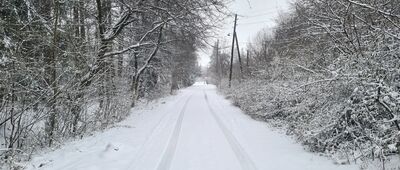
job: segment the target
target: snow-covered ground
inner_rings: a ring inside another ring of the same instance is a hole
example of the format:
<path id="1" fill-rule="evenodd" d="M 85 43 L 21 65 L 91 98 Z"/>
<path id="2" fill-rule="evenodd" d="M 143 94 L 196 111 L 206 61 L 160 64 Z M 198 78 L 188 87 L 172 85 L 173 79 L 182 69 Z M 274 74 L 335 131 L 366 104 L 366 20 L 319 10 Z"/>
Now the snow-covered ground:
<path id="1" fill-rule="evenodd" d="M 177 95 L 165 98 L 141 108 L 135 108 L 128 119 L 105 131 L 77 141 L 69 142 L 59 149 L 54 151 L 35 156 L 32 161 L 27 164 L 27 169 L 68 170 L 120 170 L 165 170 L 169 169 L 174 170 L 256 170 L 327 170 L 340 169 L 347 170 L 358 169 L 358 165 L 337 165 L 327 158 L 305 151 L 302 147 L 289 137 L 276 131 L 271 130 L 265 123 L 253 120 L 217 93 L 215 86 L 198 83 L 191 87 L 180 91 Z"/>

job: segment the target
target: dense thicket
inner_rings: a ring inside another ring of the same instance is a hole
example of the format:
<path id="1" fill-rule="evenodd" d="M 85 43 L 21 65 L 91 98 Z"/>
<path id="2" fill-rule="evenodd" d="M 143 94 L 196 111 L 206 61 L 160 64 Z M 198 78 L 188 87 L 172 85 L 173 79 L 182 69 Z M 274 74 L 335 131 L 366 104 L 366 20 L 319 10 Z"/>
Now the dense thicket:
<path id="1" fill-rule="evenodd" d="M 400 62 L 400 1 L 396 0 L 383 1 L 379 0 L 297 0 L 292 6 L 291 12 L 283 15 L 278 19 L 276 28 L 271 32 L 263 32 L 247 47 L 250 53 L 250 64 L 244 76 L 246 80 L 240 80 L 238 75 L 236 82 L 232 88 L 225 91 L 235 102 L 247 112 L 255 117 L 286 127 L 288 133 L 293 134 L 312 151 L 323 152 L 330 155 L 336 155 L 339 160 L 346 162 L 356 159 L 371 158 L 379 158 L 384 161 L 387 155 L 400 154 L 400 98 L 399 94 Z M 210 71 L 216 75 L 216 64 L 211 64 Z M 216 63 L 215 56 L 212 62 Z"/>
<path id="2" fill-rule="evenodd" d="M 105 127 L 124 118 L 139 98 L 155 98 L 161 94 L 170 92 L 177 88 L 191 85 L 198 73 L 196 50 L 210 33 L 210 29 L 216 26 L 209 21 L 217 21 L 224 8 L 223 0 L 140 0 L 136 1 L 114 0 L 72 0 L 67 1 L 11 0 L 0 0 L 0 137 L 0 168 L 2 163 L 19 161 L 16 156 L 27 156 L 36 149 L 60 143 L 65 138 L 81 136 L 86 132 Z"/>

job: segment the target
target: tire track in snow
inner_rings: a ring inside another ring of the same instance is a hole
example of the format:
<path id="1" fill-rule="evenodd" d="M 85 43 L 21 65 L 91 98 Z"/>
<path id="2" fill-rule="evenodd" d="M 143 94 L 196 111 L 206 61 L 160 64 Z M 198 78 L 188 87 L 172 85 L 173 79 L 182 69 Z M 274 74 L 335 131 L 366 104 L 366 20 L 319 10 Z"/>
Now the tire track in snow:
<path id="1" fill-rule="evenodd" d="M 147 150 L 153 145 L 152 141 L 156 139 L 155 138 L 159 136 L 159 132 L 160 134 L 165 128 L 169 121 L 173 116 L 171 116 L 172 112 L 174 112 L 170 110 L 175 108 L 177 107 L 173 107 L 179 105 L 186 97 L 187 96 L 183 96 L 183 97 L 179 99 L 173 104 L 166 109 L 169 110 L 165 112 L 163 116 L 159 119 L 155 126 L 151 129 L 150 134 L 146 137 L 144 141 L 140 146 L 140 150 L 133 158 L 133 159 L 132 163 L 130 163 L 127 169 L 135 169 L 137 168 L 133 168 L 136 164 L 139 159 L 143 157 Z M 188 101 L 191 96 L 187 99 Z"/>
<path id="2" fill-rule="evenodd" d="M 203 91 L 206 102 L 211 114 L 217 123 L 231 147 L 231 148 L 235 154 L 243 170 L 257 170 L 257 169 L 253 161 L 231 132 L 224 124 L 221 119 L 217 116 L 216 112 L 212 108 L 209 102 L 207 95 L 205 91 Z"/>
<path id="3" fill-rule="evenodd" d="M 177 122 L 176 122 L 174 130 L 171 137 L 170 138 L 166 149 L 157 167 L 157 170 L 169 170 L 171 165 L 171 163 L 175 155 L 176 148 L 178 143 L 178 140 L 180 135 L 184 114 L 186 110 L 188 103 L 190 100 L 192 96 L 190 96 L 186 101 L 179 114 L 179 116 Z"/>
<path id="4" fill-rule="evenodd" d="M 231 105 L 231 103 L 229 102 L 223 101 L 222 102 L 223 98 L 217 98 L 215 97 L 219 97 L 220 96 L 212 97 L 209 98 L 215 100 L 209 100 L 210 102 L 210 106 L 216 110 L 213 110 L 217 113 L 219 113 L 220 117 L 224 117 L 224 121 L 226 125 L 228 121 L 232 126 L 227 125 L 227 129 L 228 128 L 232 129 L 229 131 L 234 131 L 238 129 L 239 127 L 241 130 L 242 123 L 235 117 L 227 113 L 227 112 L 223 106 L 227 104 Z M 239 133 L 238 135 L 236 132 L 236 138 L 243 139 L 240 137 L 244 137 Z M 243 114 L 246 116 L 249 116 L 245 114 Z M 217 94 L 213 94 L 211 95 L 215 95 Z M 208 95 L 210 96 L 210 94 Z"/>

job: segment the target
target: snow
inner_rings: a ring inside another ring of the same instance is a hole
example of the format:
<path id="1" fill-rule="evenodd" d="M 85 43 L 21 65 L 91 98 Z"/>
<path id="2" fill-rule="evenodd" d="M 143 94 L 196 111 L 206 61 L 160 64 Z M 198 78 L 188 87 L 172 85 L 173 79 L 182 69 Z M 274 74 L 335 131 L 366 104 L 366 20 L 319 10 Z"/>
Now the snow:
<path id="1" fill-rule="evenodd" d="M 262 170 L 318 170 L 322 169 L 326 170 L 335 169 L 352 170 L 358 169 L 358 165 L 337 165 L 327 158 L 305 151 L 302 146 L 286 135 L 272 129 L 264 122 L 253 120 L 217 93 L 215 86 L 197 83 L 193 86 L 180 91 L 177 95 L 168 97 L 139 108 L 134 108 L 129 118 L 112 128 L 83 139 L 70 142 L 55 151 L 35 155 L 32 161 L 26 164 L 27 169 L 54 170 L 113 170 L 121 169 L 150 170 L 154 169 L 161 170 L 171 169 L 176 170 L 233 170 L 240 169 L 253 170 L 257 169 Z"/>

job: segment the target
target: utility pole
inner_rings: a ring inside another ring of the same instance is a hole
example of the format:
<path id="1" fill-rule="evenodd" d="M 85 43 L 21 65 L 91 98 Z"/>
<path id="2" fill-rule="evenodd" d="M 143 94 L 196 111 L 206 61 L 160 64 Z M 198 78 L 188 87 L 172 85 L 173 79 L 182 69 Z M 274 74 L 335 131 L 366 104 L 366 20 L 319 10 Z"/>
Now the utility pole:
<path id="1" fill-rule="evenodd" d="M 246 64 L 247 72 L 249 73 L 250 72 L 249 65 L 249 51 L 247 48 L 246 59 Z"/>
<path id="2" fill-rule="evenodd" d="M 264 41 L 264 57 L 266 62 L 268 62 L 267 53 L 267 41 Z"/>
<path id="3" fill-rule="evenodd" d="M 235 31 L 234 38 L 235 36 L 237 50 L 238 56 L 240 67 L 241 76 L 243 76 L 243 69 L 241 60 L 240 51 L 239 44 L 236 32 Z"/>
<path id="4" fill-rule="evenodd" d="M 219 40 L 217 40 L 216 47 L 216 71 L 217 73 L 219 83 L 218 81 L 219 84 L 221 80 L 221 72 L 222 70 L 220 61 L 219 56 Z"/>
<path id="5" fill-rule="evenodd" d="M 235 14 L 234 27 L 233 33 L 232 44 L 231 54 L 230 65 L 229 81 L 229 89 L 231 86 L 232 74 L 233 60 L 234 48 L 235 42 L 236 28 L 237 18 L 237 14 Z"/>

